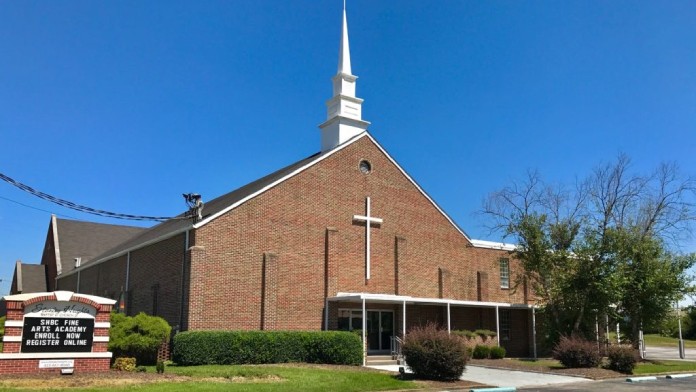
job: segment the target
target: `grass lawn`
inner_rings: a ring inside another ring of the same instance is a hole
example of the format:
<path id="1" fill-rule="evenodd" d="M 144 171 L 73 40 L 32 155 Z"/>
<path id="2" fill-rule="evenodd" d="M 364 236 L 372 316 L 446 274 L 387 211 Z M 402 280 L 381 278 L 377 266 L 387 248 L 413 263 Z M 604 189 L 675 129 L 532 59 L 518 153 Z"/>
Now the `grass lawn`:
<path id="1" fill-rule="evenodd" d="M 678 347 L 678 339 L 676 338 L 667 337 L 656 334 L 645 334 L 644 337 L 646 347 L 657 346 Z M 696 341 L 692 340 L 688 340 L 684 340 L 685 347 L 690 348 L 696 348 Z"/>
<path id="2" fill-rule="evenodd" d="M 650 374 L 696 372 L 696 362 L 670 360 L 658 361 L 654 360 L 638 363 L 633 373 L 635 375 L 646 375 Z M 522 370 L 527 369 L 545 372 L 566 369 L 558 360 L 547 358 L 536 360 L 512 359 L 508 359 L 498 362 L 502 368 L 512 368 L 518 370 Z M 610 373 L 607 375 L 598 374 L 603 378 L 610 377 L 622 377 L 618 372 L 613 375 Z M 579 369 L 569 369 L 577 372 L 578 376 L 589 370 Z M 588 374 L 592 378 L 594 378 L 592 374 Z"/>
<path id="3" fill-rule="evenodd" d="M 696 372 L 696 362 L 672 361 L 664 360 L 666 361 L 654 361 L 639 363 L 634 370 L 633 374 L 640 375 L 648 374 L 667 373 L 690 372 Z"/>
<path id="4" fill-rule="evenodd" d="M 218 365 L 187 367 L 169 366 L 161 380 L 153 373 L 155 368 L 149 368 L 145 378 L 136 373 L 132 374 L 132 379 L 128 379 L 131 373 L 125 375 L 125 379 L 110 377 L 93 377 L 84 381 L 76 375 L 72 379 L 68 376 L 48 378 L 39 376 L 35 379 L 27 380 L 0 379 L 0 391 L 55 390 L 103 391 L 136 390 L 146 392 L 154 391 L 171 392 L 220 391 L 337 391 L 349 392 L 412 389 L 421 388 L 419 384 L 412 382 L 399 380 L 391 375 L 358 367 L 338 366 L 318 366 L 297 364 L 293 365 L 224 366 Z"/>

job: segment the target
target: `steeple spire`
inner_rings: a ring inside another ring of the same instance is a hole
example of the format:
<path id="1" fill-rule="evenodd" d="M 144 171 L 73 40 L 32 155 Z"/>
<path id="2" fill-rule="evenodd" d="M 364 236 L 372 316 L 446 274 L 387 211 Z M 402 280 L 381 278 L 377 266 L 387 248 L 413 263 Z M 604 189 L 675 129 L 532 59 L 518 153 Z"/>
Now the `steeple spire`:
<path id="1" fill-rule="evenodd" d="M 321 147 L 322 152 L 330 150 L 366 131 L 369 122 L 362 120 L 361 115 L 361 107 L 363 100 L 355 96 L 357 76 L 352 75 L 351 67 L 346 10 L 344 2 L 342 32 L 339 50 L 338 72 L 333 78 L 333 97 L 327 101 L 327 121 L 319 126 L 322 134 Z"/>
<path id="2" fill-rule="evenodd" d="M 344 0 L 343 18 L 342 31 L 342 35 L 340 43 L 339 54 L 338 70 L 338 74 L 344 73 L 350 75 L 351 73 L 350 51 L 349 46 L 347 19 L 345 7 L 345 2 Z"/>

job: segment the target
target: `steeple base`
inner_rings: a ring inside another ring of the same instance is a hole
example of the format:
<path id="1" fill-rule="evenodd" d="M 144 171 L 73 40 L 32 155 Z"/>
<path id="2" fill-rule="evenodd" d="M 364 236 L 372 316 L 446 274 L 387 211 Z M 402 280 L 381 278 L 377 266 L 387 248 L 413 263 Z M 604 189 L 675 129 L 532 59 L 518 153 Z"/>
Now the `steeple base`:
<path id="1" fill-rule="evenodd" d="M 365 132 L 370 123 L 366 121 L 349 118 L 341 116 L 336 116 L 320 125 L 319 125 L 321 132 L 321 152 L 326 152 Z"/>

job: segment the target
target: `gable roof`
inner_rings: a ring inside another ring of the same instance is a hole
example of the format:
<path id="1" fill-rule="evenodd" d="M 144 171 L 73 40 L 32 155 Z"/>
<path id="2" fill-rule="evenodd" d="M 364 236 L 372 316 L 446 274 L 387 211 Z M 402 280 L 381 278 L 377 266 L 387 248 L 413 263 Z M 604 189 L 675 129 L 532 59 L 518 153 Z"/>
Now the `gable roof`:
<path id="1" fill-rule="evenodd" d="M 16 290 L 17 293 L 24 293 L 43 292 L 47 291 L 46 270 L 46 266 L 41 264 L 27 264 L 17 260 L 13 280 L 13 286 Z"/>
<path id="2" fill-rule="evenodd" d="M 147 228 L 99 223 L 55 218 L 54 235 L 58 242 L 55 247 L 59 253 L 62 274 L 75 269 L 74 259 L 79 257 L 83 266 L 105 251 L 147 230 Z"/>
<path id="3" fill-rule="evenodd" d="M 311 167 L 364 137 L 369 138 L 375 145 L 418 190 L 467 240 L 471 242 L 470 238 L 437 204 L 386 151 L 367 131 L 333 149 L 322 153 L 314 154 L 235 190 L 205 203 L 203 210 L 203 219 L 195 224 L 187 217 L 187 213 L 183 213 L 173 218 L 155 226 L 93 258 L 89 264 L 100 263 L 134 250 L 179 234 L 205 225 L 242 204 Z"/>

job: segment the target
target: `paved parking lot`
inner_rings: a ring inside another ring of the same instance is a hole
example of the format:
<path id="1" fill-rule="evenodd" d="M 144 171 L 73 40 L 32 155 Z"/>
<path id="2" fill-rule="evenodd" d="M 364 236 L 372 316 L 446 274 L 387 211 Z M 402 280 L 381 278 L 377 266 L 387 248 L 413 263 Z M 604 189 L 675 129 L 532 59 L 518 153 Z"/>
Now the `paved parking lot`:
<path id="1" fill-rule="evenodd" d="M 626 379 L 619 379 L 577 384 L 579 383 L 572 384 L 518 388 L 519 391 L 556 391 L 579 392 L 607 391 L 616 392 L 642 392 L 646 391 L 665 392 L 692 391 L 696 390 L 696 377 L 669 380 L 663 376 L 654 381 L 645 381 L 632 383 L 624 380 Z"/>
<path id="2" fill-rule="evenodd" d="M 679 356 L 678 347 L 652 347 L 648 346 L 646 349 L 646 359 L 667 360 L 680 360 Z M 696 361 L 696 349 L 688 348 L 685 351 L 685 360 L 690 361 Z"/>

